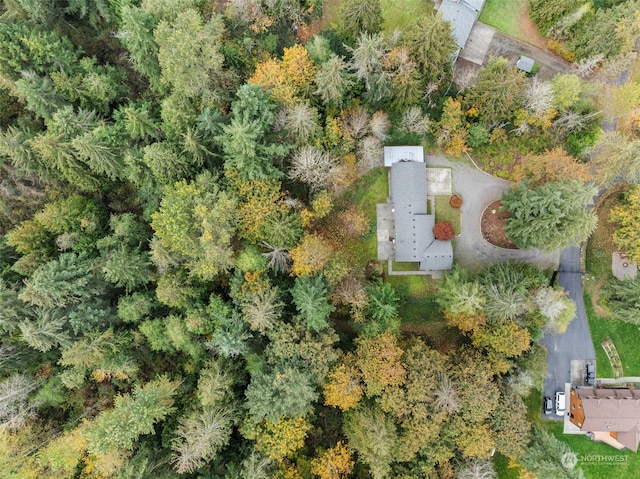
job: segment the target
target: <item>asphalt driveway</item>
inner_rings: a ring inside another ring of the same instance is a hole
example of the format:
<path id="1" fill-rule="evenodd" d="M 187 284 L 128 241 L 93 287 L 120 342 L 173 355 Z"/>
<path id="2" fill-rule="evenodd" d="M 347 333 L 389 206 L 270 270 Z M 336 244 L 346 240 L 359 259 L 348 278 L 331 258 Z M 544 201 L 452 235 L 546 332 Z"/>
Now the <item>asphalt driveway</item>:
<path id="1" fill-rule="evenodd" d="M 558 266 L 559 252 L 548 253 L 532 248 L 525 250 L 515 250 L 500 248 L 490 244 L 482 236 L 480 226 L 481 215 L 484 209 L 494 201 L 501 198 L 503 192 L 511 186 L 508 181 L 497 178 L 478 169 L 467 160 L 451 160 L 443 156 L 426 156 L 427 167 L 443 167 L 452 168 L 453 192 L 459 194 L 463 199 L 463 204 L 461 208 L 462 231 L 460 235 L 454 239 L 454 261 L 467 269 L 477 269 L 485 264 L 508 260 L 523 261 L 538 265 L 544 269 L 555 270 Z"/>
<path id="2" fill-rule="evenodd" d="M 546 334 L 540 342 L 547 348 L 547 373 L 544 386 L 544 396 L 554 397 L 556 391 L 565 391 L 565 383 L 571 382 L 571 360 L 595 360 L 595 352 L 591 337 L 583 301 L 580 265 L 580 247 L 572 247 L 563 251 L 560 258 L 558 285 L 564 288 L 576 304 L 576 316 L 569 325 L 565 333 L 561 334 Z M 551 415 L 544 418 L 562 420 L 562 417 Z"/>
<path id="3" fill-rule="evenodd" d="M 452 168 L 453 192 L 458 194 L 463 198 L 462 215 L 462 234 L 454 239 L 454 260 L 465 268 L 476 269 L 484 264 L 510 260 L 530 262 L 548 270 L 559 270 L 558 285 L 565 289 L 576 304 L 576 316 L 563 334 L 548 334 L 540 342 L 548 349 L 547 370 L 543 395 L 553 397 L 556 391 L 565 391 L 564 384 L 571 382 L 571 360 L 595 360 L 595 353 L 590 334 L 583 301 L 580 265 L 580 247 L 575 247 L 550 253 L 531 248 L 527 250 L 510 250 L 493 246 L 482 237 L 480 226 L 481 215 L 485 207 L 500 197 L 510 186 L 509 182 L 490 175 L 478 169 L 467 160 L 452 160 L 442 156 L 426 156 L 427 167 L 443 167 Z M 553 415 L 545 417 L 560 420 L 564 418 Z"/>

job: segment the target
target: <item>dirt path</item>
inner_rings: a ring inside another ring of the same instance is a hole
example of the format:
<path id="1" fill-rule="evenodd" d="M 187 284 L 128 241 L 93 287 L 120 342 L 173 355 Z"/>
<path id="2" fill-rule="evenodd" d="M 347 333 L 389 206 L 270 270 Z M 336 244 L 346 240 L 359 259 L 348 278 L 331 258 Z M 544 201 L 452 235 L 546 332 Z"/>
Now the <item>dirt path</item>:
<path id="1" fill-rule="evenodd" d="M 303 31 L 299 33 L 300 40 L 304 43 L 320 32 L 331 27 L 331 24 L 337 20 L 337 13 L 339 10 L 340 4 L 340 0 L 325 0 L 322 7 L 323 11 L 322 16 L 318 19 L 303 27 Z"/>
<path id="2" fill-rule="evenodd" d="M 539 48 L 546 50 L 546 39 L 540 35 L 537 28 L 533 23 L 529 16 L 529 9 L 528 2 L 525 2 L 519 13 L 518 18 L 519 25 L 521 26 L 523 35 L 526 39 L 525 41 Z"/>
<path id="3" fill-rule="evenodd" d="M 544 80 L 549 79 L 558 73 L 566 73 L 571 71 L 572 65 L 571 63 L 546 50 L 522 41 L 498 31 L 496 31 L 490 44 L 485 57 L 485 62 L 492 56 L 500 56 L 509 58 L 514 64 L 521 54 L 531 57 L 541 65 L 537 77 Z"/>

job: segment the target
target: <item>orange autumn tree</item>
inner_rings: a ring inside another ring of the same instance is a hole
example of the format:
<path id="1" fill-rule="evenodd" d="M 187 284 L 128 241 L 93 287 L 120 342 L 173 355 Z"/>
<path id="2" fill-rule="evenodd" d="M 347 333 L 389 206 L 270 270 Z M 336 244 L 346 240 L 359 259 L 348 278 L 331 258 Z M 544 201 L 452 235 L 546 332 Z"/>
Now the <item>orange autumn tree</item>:
<path id="1" fill-rule="evenodd" d="M 336 446 L 326 451 L 311 461 L 311 473 L 322 479 L 341 479 L 347 477 L 353 470 L 355 463 L 352 457 L 352 451 L 349 446 L 339 441 Z"/>
<path id="2" fill-rule="evenodd" d="M 289 82 L 297 88 L 300 93 L 308 93 L 313 83 L 317 70 L 305 47 L 300 44 L 296 44 L 289 48 L 284 48 L 281 64 Z"/>
<path id="3" fill-rule="evenodd" d="M 364 390 L 362 382 L 362 376 L 355 364 L 355 358 L 352 354 L 348 354 L 342 363 L 337 365 L 329 372 L 323 389 L 326 405 L 340 408 L 343 411 L 349 410 L 357 405 L 363 396 Z"/>
<path id="4" fill-rule="evenodd" d="M 401 361 L 404 351 L 400 348 L 397 338 L 389 329 L 385 333 L 372 337 L 359 337 L 356 341 L 356 361 L 366 385 L 366 394 L 370 397 L 378 395 L 390 387 L 398 387 L 406 382 L 406 371 Z"/>
<path id="5" fill-rule="evenodd" d="M 437 240 L 444 241 L 452 240 L 455 236 L 455 232 L 453 226 L 451 222 L 445 222 L 441 221 L 436 223 L 433 229 L 434 236 Z"/>
<path id="6" fill-rule="evenodd" d="M 334 253 L 333 247 L 321 236 L 313 234 L 306 234 L 298 246 L 290 251 L 290 255 L 293 262 L 292 271 L 295 276 L 306 276 L 321 272 L 333 257 Z"/>
<path id="7" fill-rule="evenodd" d="M 616 246 L 625 252 L 630 259 L 634 261 L 640 261 L 640 187 L 637 184 L 628 190 L 624 195 L 622 203 L 611 211 L 610 216 L 610 221 L 616 226 L 613 235 L 613 240 Z"/>
<path id="8" fill-rule="evenodd" d="M 584 183 L 593 179 L 585 164 L 581 163 L 577 160 L 568 154 L 560 147 L 547 151 L 539 155 L 525 155 L 515 166 L 512 174 L 513 180 L 517 182 L 523 179 L 528 179 L 533 186 L 540 186 L 548 182 L 562 181 L 566 181 L 574 179 Z"/>
<path id="9" fill-rule="evenodd" d="M 254 73 L 248 82 L 256 85 L 260 85 L 271 91 L 272 98 L 277 102 L 284 105 L 290 105 L 296 102 L 296 99 L 304 98 L 309 94 L 316 71 L 315 67 L 306 50 L 302 45 L 297 44 L 290 48 L 285 48 L 282 60 L 271 59 L 258 63 Z"/>
<path id="10" fill-rule="evenodd" d="M 467 142 L 469 133 L 466 127 L 466 121 L 464 113 L 462 109 L 461 103 L 458 99 L 448 98 L 444 105 L 441 119 L 438 124 L 437 144 L 444 149 L 445 153 L 457 157 L 469 150 Z"/>

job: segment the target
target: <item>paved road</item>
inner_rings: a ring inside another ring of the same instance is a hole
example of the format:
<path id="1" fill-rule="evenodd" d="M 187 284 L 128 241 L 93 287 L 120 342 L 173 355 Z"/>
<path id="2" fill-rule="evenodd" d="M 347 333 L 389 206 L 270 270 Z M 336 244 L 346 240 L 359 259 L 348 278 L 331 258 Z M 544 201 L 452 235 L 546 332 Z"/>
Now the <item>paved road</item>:
<path id="1" fill-rule="evenodd" d="M 580 264 L 580 247 L 573 247 L 561 251 L 558 284 L 565 289 L 576 304 L 576 316 L 563 334 L 547 334 L 540 342 L 548 349 L 547 364 L 547 374 L 544 387 L 544 396 L 554 397 L 556 391 L 564 391 L 564 384 L 571 381 L 571 360 L 595 360 L 595 352 L 591 338 L 583 301 Z M 561 420 L 563 418 L 553 415 L 546 418 Z"/>
<path id="2" fill-rule="evenodd" d="M 482 213 L 486 207 L 494 201 L 501 198 L 503 192 L 509 188 L 510 182 L 495 177 L 477 169 L 468 161 L 460 159 L 455 161 L 440 155 L 426 157 L 427 167 L 448 167 L 453 169 L 452 178 L 454 192 L 460 194 L 464 200 L 461 208 L 462 222 L 462 234 L 454 239 L 454 258 L 457 263 L 468 269 L 476 269 L 486 264 L 501 261 L 505 262 L 509 260 L 529 262 L 545 269 L 555 270 L 558 266 L 559 256 L 557 252 L 548 253 L 532 248 L 525 250 L 515 250 L 500 248 L 492 245 L 485 240 L 481 234 L 480 223 Z"/>

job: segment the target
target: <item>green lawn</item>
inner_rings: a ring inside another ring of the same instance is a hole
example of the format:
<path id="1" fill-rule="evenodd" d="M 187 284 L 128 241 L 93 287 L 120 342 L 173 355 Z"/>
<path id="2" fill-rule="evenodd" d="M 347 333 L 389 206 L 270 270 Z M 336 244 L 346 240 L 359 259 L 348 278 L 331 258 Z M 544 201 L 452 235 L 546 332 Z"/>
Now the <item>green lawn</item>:
<path id="1" fill-rule="evenodd" d="M 366 175 L 358 179 L 343 196 L 344 200 L 356 204 L 361 211 L 365 212 L 369 220 L 376 221 L 376 205 L 380 203 L 385 203 L 388 195 L 388 170 L 385 168 L 375 168 Z"/>
<path id="2" fill-rule="evenodd" d="M 394 271 L 419 271 L 419 263 L 417 262 L 393 262 L 392 269 Z"/>
<path id="3" fill-rule="evenodd" d="M 401 30 L 405 30 L 414 24 L 422 16 L 430 14 L 434 11 L 434 5 L 431 1 L 421 0 L 380 0 L 383 19 L 383 29 L 388 32 L 391 32 L 397 28 Z"/>
<path id="4" fill-rule="evenodd" d="M 446 195 L 447 196 L 435 196 L 435 222 L 444 221 L 452 223 L 456 235 L 461 234 L 461 216 L 460 209 L 451 207 L 449 203 L 450 196 Z"/>
<path id="5" fill-rule="evenodd" d="M 366 215 L 367 219 L 371 225 L 371 229 L 369 233 L 363 240 L 359 241 L 350 248 L 350 255 L 359 264 L 364 264 L 370 259 L 375 259 L 377 254 L 376 215 L 376 205 L 379 203 L 385 203 L 388 195 L 388 171 L 384 168 L 375 168 L 363 177 L 359 178 L 337 202 L 337 207 L 346 207 L 347 205 L 354 204 Z"/>
<path id="6" fill-rule="evenodd" d="M 619 451 L 605 444 L 591 441 L 585 435 L 563 435 L 563 424 L 558 421 L 545 421 L 544 426 L 548 431 L 554 434 L 556 438 L 568 444 L 578 457 L 577 467 L 582 468 L 586 479 L 627 479 L 637 477 L 640 470 L 640 455 L 629 451 Z"/>
<path id="7" fill-rule="evenodd" d="M 610 365 L 606 355 L 600 344 L 603 339 L 608 335 L 612 340 L 620 356 L 623 366 L 625 376 L 640 376 L 640 349 L 638 346 L 640 343 L 640 327 L 635 325 L 610 318 L 601 318 L 596 315 L 591 304 L 591 298 L 585 293 L 585 306 L 587 313 L 591 334 L 596 352 L 597 366 L 596 377 L 611 377 L 612 373 Z"/>
<path id="8" fill-rule="evenodd" d="M 606 280 L 609 276 L 611 272 L 611 254 L 619 249 L 614 244 L 612 238 L 614 228 L 609 219 L 611 210 L 620 204 L 621 200 L 621 196 L 617 191 L 613 191 L 604 198 L 597 208 L 598 223 L 596 229 L 589 239 L 587 244 L 586 255 L 586 266 L 589 274 L 596 277 L 600 280 Z"/>
<path id="9" fill-rule="evenodd" d="M 380 0 L 380 4 L 382 12 L 383 22 L 382 27 L 387 32 L 392 32 L 396 29 L 405 30 L 414 24 L 420 17 L 434 12 L 434 5 L 431 1 L 421 0 Z M 322 28 L 327 28 L 339 22 L 340 0 L 324 0 L 323 5 L 323 11 Z"/>
<path id="10" fill-rule="evenodd" d="M 597 377 L 612 377 L 612 371 L 607 357 L 600 344 L 607 335 L 611 338 L 617 349 L 622 362 L 625 376 L 640 376 L 640 327 L 607 317 L 604 309 L 592 306 L 598 301 L 601 287 L 605 285 L 611 274 L 611 253 L 617 249 L 612 240 L 613 226 L 609 220 L 610 210 L 620 203 L 620 195 L 618 191 L 613 191 L 597 206 L 598 226 L 587 243 L 586 256 L 587 280 L 585 280 L 585 290 L 584 301 L 597 360 Z"/>
<path id="11" fill-rule="evenodd" d="M 585 308 L 589 324 L 590 331 L 596 355 L 597 373 L 597 377 L 612 377 L 612 368 L 605 352 L 600 343 L 610 332 L 604 329 L 606 323 L 602 319 L 598 318 L 594 310 L 589 294 L 585 293 L 584 298 Z"/>
<path id="12" fill-rule="evenodd" d="M 521 35 L 521 31 L 519 17 L 521 10 L 527 6 L 527 0 L 487 0 L 480 16 L 479 21 L 495 28 L 517 38 Z"/>

